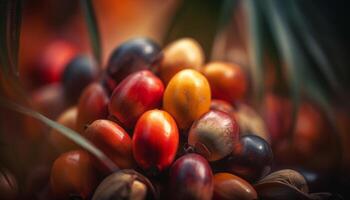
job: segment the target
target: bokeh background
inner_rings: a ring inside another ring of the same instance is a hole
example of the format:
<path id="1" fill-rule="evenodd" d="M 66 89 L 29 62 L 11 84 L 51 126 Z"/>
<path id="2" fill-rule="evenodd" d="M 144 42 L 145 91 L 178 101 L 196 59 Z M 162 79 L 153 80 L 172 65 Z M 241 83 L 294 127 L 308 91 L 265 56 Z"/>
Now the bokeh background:
<path id="1" fill-rule="evenodd" d="M 274 169 L 291 168 L 298 170 L 308 179 L 311 192 L 334 192 L 347 197 L 350 175 L 350 102 L 349 29 L 349 15 L 345 0 L 330 1 L 324 0 L 315 1 L 295 0 L 278 1 L 226 0 L 94 0 L 93 4 L 100 32 L 102 55 L 102 67 L 105 67 L 112 50 L 124 41 L 137 36 L 146 36 L 156 41 L 163 47 L 170 42 L 182 37 L 192 37 L 202 45 L 206 58 L 206 62 L 220 60 L 238 63 L 246 72 L 250 88 L 244 102 L 252 107 L 258 113 L 257 117 L 250 116 L 248 121 L 262 120 L 274 151 L 275 160 Z M 32 107 L 53 120 L 70 104 L 64 102 L 58 83 L 60 79 L 52 79 L 48 81 L 43 77 L 38 77 L 38 66 L 42 65 L 60 68 L 77 52 L 93 55 L 88 30 L 79 0 L 22 0 L 22 9 L 18 72 L 18 83 L 24 89 L 29 102 L 26 106 Z M 0 177 L 10 173 L 16 183 L 14 191 L 33 199 L 45 199 L 48 192 L 47 183 L 51 164 L 56 154 L 51 152 L 51 145 L 46 141 L 49 128 L 35 120 L 12 111 L 6 106 L 0 106 L 0 165 L 3 171 Z M 1 96 L 16 102 L 22 102 L 16 89 L 8 82 L 2 67 L 1 75 Z"/>

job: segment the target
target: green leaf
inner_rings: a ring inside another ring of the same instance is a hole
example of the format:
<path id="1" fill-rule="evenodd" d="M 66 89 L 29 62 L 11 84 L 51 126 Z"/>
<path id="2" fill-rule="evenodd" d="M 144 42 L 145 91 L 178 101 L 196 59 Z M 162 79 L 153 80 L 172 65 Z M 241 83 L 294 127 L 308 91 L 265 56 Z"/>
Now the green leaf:
<path id="1" fill-rule="evenodd" d="M 115 171 L 119 169 L 102 151 L 97 148 L 89 141 L 74 131 L 54 121 L 35 111 L 17 104 L 13 102 L 9 101 L 2 97 L 0 97 L 0 105 L 22 114 L 32 117 L 38 120 L 44 124 L 56 130 L 61 134 L 73 141 L 77 144 L 79 145 L 92 154 L 107 166 L 110 170 Z"/>
<path id="2" fill-rule="evenodd" d="M 92 0 L 80 0 L 81 5 L 83 10 L 89 33 L 90 40 L 95 59 L 102 68 L 102 53 L 100 35 L 98 27 L 98 24 L 94 10 Z"/>
<path id="3" fill-rule="evenodd" d="M 252 86 L 253 92 L 253 97 L 255 101 L 255 104 L 259 105 L 262 101 L 264 94 L 264 74 L 263 55 L 264 51 L 263 32 L 261 10 L 256 0 L 246 0 L 244 7 L 246 11 L 248 18 L 249 35 L 248 40 L 248 46 L 250 61 L 249 68 L 251 76 Z"/>
<path id="4" fill-rule="evenodd" d="M 263 4 L 260 0 L 259 2 L 268 20 L 267 20 L 270 27 L 271 27 L 272 33 L 275 39 L 277 48 L 281 54 L 281 58 L 284 62 L 284 65 L 290 94 L 292 101 L 293 108 L 292 117 L 294 123 L 298 109 L 300 100 L 300 92 L 302 84 L 303 79 L 301 71 L 302 69 L 307 67 L 305 61 L 306 60 L 305 56 L 301 54 L 300 47 L 297 42 L 295 37 L 292 35 L 292 31 L 285 17 L 281 12 L 284 11 L 281 7 L 278 7 L 277 3 L 282 3 L 277 1 L 271 0 L 266 0 Z"/>
<path id="5" fill-rule="evenodd" d="M 301 37 L 303 43 L 305 44 L 308 51 L 317 65 L 316 65 L 319 70 L 326 79 L 336 93 L 344 92 L 344 90 L 341 86 L 337 79 L 336 74 L 333 70 L 331 61 L 330 61 L 329 57 L 314 36 L 312 30 L 306 23 L 307 17 L 303 16 L 299 8 L 294 0 L 286 0 L 287 5 L 290 9 L 290 19 L 294 22 L 295 26 L 295 30 L 298 32 Z"/>
<path id="6" fill-rule="evenodd" d="M 219 16 L 218 27 L 216 31 L 216 35 L 230 23 L 232 18 L 233 12 L 234 11 L 237 4 L 238 3 L 237 0 L 223 0 L 221 7 Z"/>

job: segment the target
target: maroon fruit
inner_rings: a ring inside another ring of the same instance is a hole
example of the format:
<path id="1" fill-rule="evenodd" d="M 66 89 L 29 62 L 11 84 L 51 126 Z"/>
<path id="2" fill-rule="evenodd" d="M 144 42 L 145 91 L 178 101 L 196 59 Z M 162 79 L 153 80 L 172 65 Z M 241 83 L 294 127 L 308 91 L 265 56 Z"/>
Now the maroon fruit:
<path id="1" fill-rule="evenodd" d="M 181 157 L 175 162 L 171 168 L 170 174 L 169 185 L 170 198 L 176 200 L 174 199 L 191 200 L 211 200 L 213 193 L 213 175 L 210 167 L 207 161 L 201 156 L 197 154 L 188 154 Z"/>
<path id="2" fill-rule="evenodd" d="M 114 79 L 118 83 L 130 74 L 141 70 L 150 69 L 156 67 L 159 63 L 162 57 L 161 49 L 158 44 L 151 40 L 146 38 L 136 38 L 125 42 L 115 49 L 110 58 L 108 63 L 107 70 L 108 75 Z"/>
<path id="3" fill-rule="evenodd" d="M 231 153 L 234 147 L 239 141 L 239 129 L 238 125 L 234 119 L 227 114 L 223 112 L 219 111 L 209 111 L 208 113 L 204 114 L 201 118 L 194 122 L 189 133 L 188 144 L 194 147 L 195 151 L 203 156 L 210 161 L 215 161 L 223 158 Z"/>

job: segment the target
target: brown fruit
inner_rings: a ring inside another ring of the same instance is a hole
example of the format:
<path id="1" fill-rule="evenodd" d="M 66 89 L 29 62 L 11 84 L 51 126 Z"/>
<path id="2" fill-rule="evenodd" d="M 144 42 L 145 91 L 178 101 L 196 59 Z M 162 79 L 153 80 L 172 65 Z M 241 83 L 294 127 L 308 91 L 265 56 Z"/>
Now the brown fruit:
<path id="1" fill-rule="evenodd" d="M 117 124 L 111 121 L 107 120 L 96 120 L 90 125 L 88 127 L 85 131 L 84 135 L 114 162 L 118 167 L 123 168 L 130 168 L 134 166 L 134 161 L 132 151 L 132 142 L 130 137 L 126 131 L 121 127 Z"/>
<path id="2" fill-rule="evenodd" d="M 241 178 L 232 174 L 226 173 L 218 173 L 214 175 L 214 192 L 213 199 L 216 200 L 253 200 L 257 199 L 257 194 L 255 190 L 248 182 Z"/>
<path id="3" fill-rule="evenodd" d="M 82 150 L 78 150 L 65 153 L 59 156 L 55 161 L 52 168 L 50 180 L 51 188 L 57 198 L 67 199 L 73 196 L 77 196 L 83 199 L 87 199 L 92 193 L 97 183 L 96 179 L 97 175 L 93 167 L 93 160 L 89 153 Z"/>

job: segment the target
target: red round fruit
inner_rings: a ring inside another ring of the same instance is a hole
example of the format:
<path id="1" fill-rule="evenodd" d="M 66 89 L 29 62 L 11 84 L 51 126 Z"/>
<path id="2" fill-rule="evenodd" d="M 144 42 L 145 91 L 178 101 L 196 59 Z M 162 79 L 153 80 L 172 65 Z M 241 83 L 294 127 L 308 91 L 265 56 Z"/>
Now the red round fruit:
<path id="1" fill-rule="evenodd" d="M 89 153 L 81 150 L 67 152 L 61 155 L 56 159 L 53 165 L 51 172 L 50 182 L 51 188 L 56 196 L 60 199 L 68 199 L 73 196 L 78 196 L 79 198 L 86 199 L 91 195 L 97 183 L 96 179 L 97 175 L 93 167 L 93 160 Z"/>
<path id="2" fill-rule="evenodd" d="M 155 169 L 160 171 L 164 169 L 170 165 L 173 161 L 177 151 L 179 140 L 179 135 L 177 126 L 173 118 L 167 112 L 160 110 L 150 110 L 143 114 L 138 121 L 135 127 L 133 138 L 133 151 L 134 157 L 137 163 L 144 169 Z"/>
<path id="3" fill-rule="evenodd" d="M 212 110 L 221 111 L 226 113 L 233 117 L 235 116 L 235 110 L 233 106 L 229 103 L 226 101 L 218 99 L 212 99 L 211 102 L 210 106 L 210 110 Z"/>
<path id="4" fill-rule="evenodd" d="M 132 128 L 135 124 L 137 120 L 142 114 L 148 110 L 154 109 L 160 106 L 162 100 L 164 89 L 163 84 L 160 79 L 155 76 L 152 72 L 145 70 L 131 74 L 127 77 L 114 89 L 109 106 L 109 113 L 119 121 L 127 128 Z"/>
<path id="5" fill-rule="evenodd" d="M 211 200 L 213 193 L 213 175 L 210 166 L 206 160 L 200 155 L 191 153 L 181 157 L 175 162 L 171 168 L 170 175 L 169 185 L 170 199 L 183 199 L 206 200 Z"/>
<path id="6" fill-rule="evenodd" d="M 107 120 L 96 120 L 86 129 L 84 134 L 87 138 L 119 167 L 122 168 L 131 168 L 134 163 L 132 152 L 132 142 L 130 137 L 124 129 L 117 124 L 111 121 Z"/>
<path id="7" fill-rule="evenodd" d="M 245 96 L 247 92 L 247 82 L 245 74 L 241 66 L 233 63 L 217 62 L 213 62 L 206 65 L 203 70 L 203 73 L 209 81 L 213 97 L 219 99 L 225 100 L 232 103 L 238 100 L 242 100 Z"/>
<path id="8" fill-rule="evenodd" d="M 76 125 L 77 130 L 81 133 L 83 133 L 86 126 L 94 121 L 98 119 L 103 119 L 107 117 L 108 113 L 108 104 L 109 100 L 108 95 L 104 88 L 98 83 L 92 83 L 86 88 L 85 88 L 79 100 L 78 105 L 77 126 Z"/>

